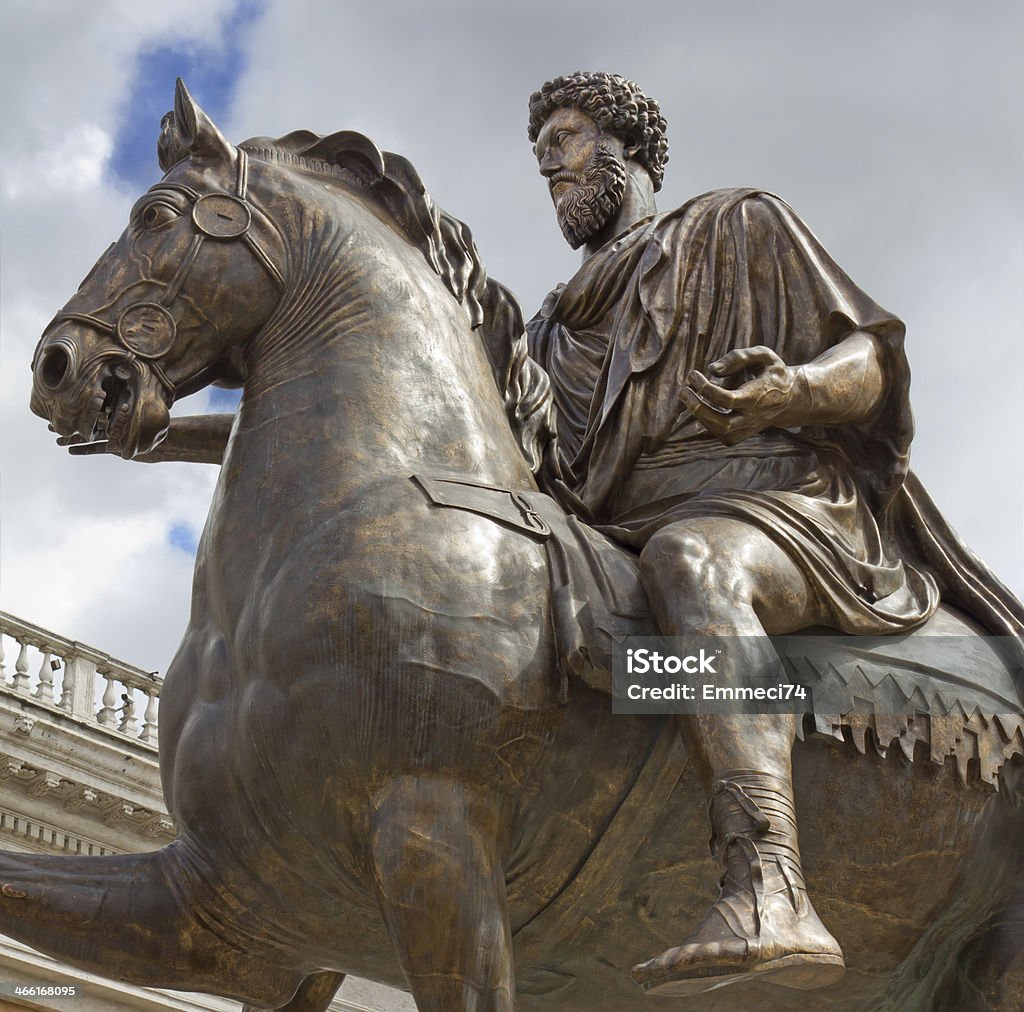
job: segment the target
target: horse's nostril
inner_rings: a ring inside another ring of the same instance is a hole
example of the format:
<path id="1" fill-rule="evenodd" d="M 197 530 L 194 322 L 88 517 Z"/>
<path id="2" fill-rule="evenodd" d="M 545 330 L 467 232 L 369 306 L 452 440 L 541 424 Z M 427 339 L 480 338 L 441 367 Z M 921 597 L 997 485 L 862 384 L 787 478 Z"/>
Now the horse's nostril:
<path id="1" fill-rule="evenodd" d="M 46 350 L 38 368 L 38 375 L 44 385 L 51 390 L 57 389 L 64 381 L 71 365 L 71 358 L 66 348 L 60 345 L 56 345 Z"/>

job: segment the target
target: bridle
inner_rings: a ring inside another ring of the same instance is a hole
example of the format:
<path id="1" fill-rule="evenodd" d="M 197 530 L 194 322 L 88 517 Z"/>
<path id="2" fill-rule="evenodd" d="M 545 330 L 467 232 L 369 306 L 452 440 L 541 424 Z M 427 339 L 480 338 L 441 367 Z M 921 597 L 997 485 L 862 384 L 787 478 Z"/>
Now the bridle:
<path id="1" fill-rule="evenodd" d="M 145 365 L 165 388 L 170 402 L 174 400 L 177 388 L 157 361 L 173 346 L 177 333 L 177 324 L 169 308 L 179 294 L 206 239 L 221 241 L 242 240 L 282 292 L 286 289 L 284 275 L 251 232 L 254 206 L 247 196 L 248 182 L 248 155 L 238 148 L 235 193 L 217 192 L 203 194 L 184 184 L 163 182 L 153 189 L 178 191 L 190 200 L 193 238 L 175 272 L 158 301 L 139 301 L 126 306 L 113 323 L 87 313 L 61 313 L 52 321 L 50 328 L 68 320 L 81 323 L 111 337 L 121 348 L 101 351 L 90 358 L 87 365 L 104 358 L 116 357 L 120 360 L 114 374 L 124 381 L 129 378 L 128 368 Z"/>

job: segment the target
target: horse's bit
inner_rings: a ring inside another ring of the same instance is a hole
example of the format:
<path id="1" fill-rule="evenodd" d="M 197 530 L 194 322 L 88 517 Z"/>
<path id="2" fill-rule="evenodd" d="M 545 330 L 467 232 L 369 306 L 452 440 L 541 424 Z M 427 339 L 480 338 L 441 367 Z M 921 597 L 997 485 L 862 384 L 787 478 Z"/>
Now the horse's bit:
<path id="1" fill-rule="evenodd" d="M 177 297 L 191 270 L 206 238 L 224 241 L 242 239 L 282 292 L 286 286 L 281 271 L 251 233 L 252 206 L 247 197 L 248 157 L 245 151 L 238 149 L 235 194 L 223 192 L 203 194 L 183 184 L 162 183 L 153 189 L 171 189 L 182 193 L 192 201 L 191 218 L 195 234 L 181 262 L 159 301 L 143 301 L 132 303 L 121 312 L 114 324 L 90 314 L 78 313 L 60 313 L 50 326 L 66 321 L 80 322 L 111 337 L 125 350 L 100 352 L 90 362 L 113 355 L 121 359 L 114 373 L 122 381 L 129 378 L 128 368 L 138 359 L 142 359 L 165 388 L 172 402 L 175 395 L 175 387 L 157 361 L 173 346 L 178 327 L 168 308 Z"/>

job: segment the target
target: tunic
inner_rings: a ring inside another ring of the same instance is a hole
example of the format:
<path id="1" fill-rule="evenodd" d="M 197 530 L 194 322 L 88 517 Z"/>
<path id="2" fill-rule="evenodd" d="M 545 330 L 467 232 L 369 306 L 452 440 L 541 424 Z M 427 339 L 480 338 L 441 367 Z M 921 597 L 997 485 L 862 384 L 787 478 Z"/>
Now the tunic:
<path id="1" fill-rule="evenodd" d="M 1022 615 L 1019 603 L 960 544 L 908 472 L 912 426 L 903 324 L 854 285 L 785 202 L 761 190 L 742 189 L 708 192 L 674 211 L 641 221 L 588 259 L 568 284 L 555 290 L 527 329 L 531 355 L 549 374 L 556 409 L 558 474 L 547 474 L 547 486 L 569 507 L 619 542 L 639 549 L 660 527 L 689 517 L 737 518 L 765 532 L 801 568 L 834 628 L 851 633 L 875 635 L 908 631 L 933 615 L 942 594 L 962 604 L 979 582 L 995 584 L 998 616 L 992 620 L 991 601 L 979 610 L 993 632 L 1018 634 Z M 731 447 L 711 436 L 687 409 L 680 395 L 690 370 L 701 370 L 733 349 L 766 345 L 790 366 L 807 363 L 857 329 L 874 334 L 882 350 L 886 392 L 873 418 L 865 424 L 768 430 Z"/>

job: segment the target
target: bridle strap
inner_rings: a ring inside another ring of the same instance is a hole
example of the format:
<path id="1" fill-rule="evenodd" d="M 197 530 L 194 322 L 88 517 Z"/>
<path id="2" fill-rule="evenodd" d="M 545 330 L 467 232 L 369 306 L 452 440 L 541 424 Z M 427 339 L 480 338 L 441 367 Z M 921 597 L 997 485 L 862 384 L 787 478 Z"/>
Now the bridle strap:
<path id="1" fill-rule="evenodd" d="M 239 148 L 236 166 L 236 181 L 235 194 L 240 200 L 247 201 L 248 174 L 248 157 L 245 151 Z"/>
<path id="2" fill-rule="evenodd" d="M 168 307 L 177 297 L 194 264 L 205 238 L 203 234 L 196 234 L 193 239 L 185 255 L 174 276 L 159 301 L 161 305 Z"/>
<path id="3" fill-rule="evenodd" d="M 150 360 L 145 363 L 166 389 L 173 403 L 176 393 L 176 386 L 170 380 L 161 366 L 155 360 Z M 130 365 L 137 360 L 131 352 L 128 352 L 128 364 Z"/>
<path id="4" fill-rule="evenodd" d="M 286 288 L 286 283 L 282 273 L 263 248 L 252 235 L 250 230 L 243 235 L 243 240 L 278 286 L 283 293 Z"/>
<path id="5" fill-rule="evenodd" d="M 61 322 L 68 321 L 83 323 L 91 328 L 106 334 L 112 335 L 116 335 L 116 327 L 97 317 L 89 314 L 77 313 L 61 313 L 54 320 L 51 327 Z"/>

